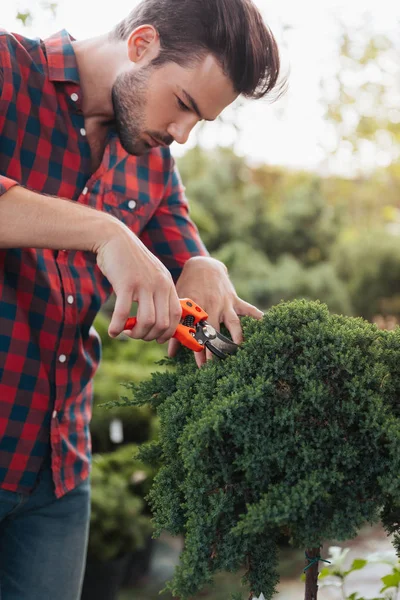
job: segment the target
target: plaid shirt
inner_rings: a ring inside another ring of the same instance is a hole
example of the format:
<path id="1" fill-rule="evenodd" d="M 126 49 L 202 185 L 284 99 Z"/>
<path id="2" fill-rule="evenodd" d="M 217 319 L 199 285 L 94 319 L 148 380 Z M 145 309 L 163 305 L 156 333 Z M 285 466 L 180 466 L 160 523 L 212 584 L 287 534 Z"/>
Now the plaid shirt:
<path id="1" fill-rule="evenodd" d="M 112 291 L 109 283 L 97 267 L 95 255 L 89 252 L 61 250 L 9 249 L 0 251 L 0 488 L 29 494 L 34 487 L 44 457 L 51 444 L 53 478 L 57 497 L 63 496 L 87 477 L 90 469 L 90 443 L 89 424 L 91 416 L 92 380 L 100 358 L 100 340 L 92 325 L 95 316 Z M 159 148 L 140 158 L 127 155 L 114 134 L 110 135 L 100 167 L 92 175 L 90 148 L 86 137 L 77 65 L 70 37 L 65 30 L 44 41 L 10 34 L 0 29 L 0 195 L 17 183 L 43 194 L 67 198 L 112 214 L 124 222 L 167 267 L 176 281 L 186 261 L 193 256 L 207 254 L 194 225 L 189 218 L 187 201 L 169 149 Z"/>

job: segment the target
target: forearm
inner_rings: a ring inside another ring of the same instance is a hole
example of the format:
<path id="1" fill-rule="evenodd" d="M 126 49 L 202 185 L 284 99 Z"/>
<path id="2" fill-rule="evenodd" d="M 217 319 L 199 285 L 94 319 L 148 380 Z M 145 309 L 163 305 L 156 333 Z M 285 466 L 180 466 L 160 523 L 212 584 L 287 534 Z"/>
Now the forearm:
<path id="1" fill-rule="evenodd" d="M 110 283 L 116 295 L 116 301 L 109 329 L 110 336 L 115 337 L 124 330 L 133 302 L 138 302 L 137 323 L 129 337 L 148 341 L 156 339 L 162 344 L 172 337 L 181 319 L 182 310 L 171 275 L 160 261 L 150 252 L 133 232 L 120 221 L 107 213 L 93 209 L 75 202 L 53 197 L 48 197 L 25 189 L 19 186 L 14 186 L 0 196 L 0 248 L 31 248 L 59 250 L 81 250 L 95 253 L 98 267 Z"/>
<path id="2" fill-rule="evenodd" d="M 110 215 L 72 201 L 42 195 L 19 186 L 14 186 L 0 197 L 0 248 L 45 248 L 57 250 L 63 249 L 89 251 L 95 252 L 100 245 L 106 241 L 118 227 L 125 227 L 119 221 Z"/>

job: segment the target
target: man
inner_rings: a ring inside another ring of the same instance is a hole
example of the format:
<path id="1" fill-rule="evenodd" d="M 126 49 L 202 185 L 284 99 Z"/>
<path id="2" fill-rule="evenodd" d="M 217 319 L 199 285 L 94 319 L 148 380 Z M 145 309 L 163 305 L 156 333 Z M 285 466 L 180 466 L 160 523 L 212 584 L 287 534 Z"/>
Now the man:
<path id="1" fill-rule="evenodd" d="M 209 313 L 211 322 L 217 327 L 224 321 L 237 344 L 241 342 L 240 314 L 260 318 L 262 312 L 238 298 L 223 264 L 209 257 L 188 214 L 187 205 L 168 147 L 174 140 L 183 144 L 194 126 L 202 119 L 213 120 L 240 94 L 258 99 L 276 87 L 280 67 L 276 43 L 251 0 L 145 0 L 108 35 L 76 42 L 64 31 L 42 42 L 0 31 L 0 583 L 2 600 L 74 600 L 79 598 L 85 558 L 89 515 L 90 408 L 93 376 L 99 361 L 99 340 L 92 326 L 94 317 L 112 289 L 117 297 L 108 333 L 114 338 L 122 332 L 133 302 L 138 302 L 137 325 L 129 335 L 133 338 L 163 343 L 172 337 L 181 316 L 179 297 L 191 297 Z M 175 340 L 170 340 L 169 353 L 176 352 Z M 196 355 L 199 367 L 207 357 Z"/>

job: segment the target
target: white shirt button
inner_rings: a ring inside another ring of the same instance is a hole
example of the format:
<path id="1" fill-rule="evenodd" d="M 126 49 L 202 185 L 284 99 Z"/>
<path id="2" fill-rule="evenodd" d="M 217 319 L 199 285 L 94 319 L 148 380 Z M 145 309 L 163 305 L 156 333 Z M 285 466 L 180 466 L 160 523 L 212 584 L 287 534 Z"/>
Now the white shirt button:
<path id="1" fill-rule="evenodd" d="M 134 200 L 130 200 L 128 204 L 128 206 L 130 209 L 134 209 L 136 206 L 136 202 Z"/>
<path id="2" fill-rule="evenodd" d="M 74 300 L 74 297 L 71 295 L 70 294 L 67 298 L 67 302 L 70 304 L 73 304 Z"/>
<path id="3" fill-rule="evenodd" d="M 86 185 L 82 191 L 82 194 L 85 195 L 86 195 L 88 191 L 88 187 L 87 189 Z"/>
<path id="4" fill-rule="evenodd" d="M 75 103 L 78 99 L 78 94 L 76 93 L 72 93 L 70 97 L 72 101 L 73 100 Z"/>
<path id="5" fill-rule="evenodd" d="M 80 132 L 82 136 L 86 136 L 86 131 L 83 127 L 82 129 L 81 127 Z"/>
<path id="6" fill-rule="evenodd" d="M 52 418 L 56 418 L 57 414 L 57 412 L 55 409 L 52 414 Z"/>
<path id="7" fill-rule="evenodd" d="M 62 354 L 61 354 L 58 359 L 59 361 L 59 362 L 63 363 L 65 362 L 67 358 L 66 355 Z"/>

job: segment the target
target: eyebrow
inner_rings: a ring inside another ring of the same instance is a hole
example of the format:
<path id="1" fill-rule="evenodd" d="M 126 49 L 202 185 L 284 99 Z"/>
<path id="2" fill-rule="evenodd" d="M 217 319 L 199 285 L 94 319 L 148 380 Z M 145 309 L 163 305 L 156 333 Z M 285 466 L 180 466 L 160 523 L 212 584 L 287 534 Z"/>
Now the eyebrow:
<path id="1" fill-rule="evenodd" d="M 193 111 L 197 114 L 200 120 L 213 121 L 215 120 L 213 119 L 206 119 L 203 117 L 197 104 L 193 97 L 187 92 L 183 89 L 181 89 L 183 95 Z"/>

